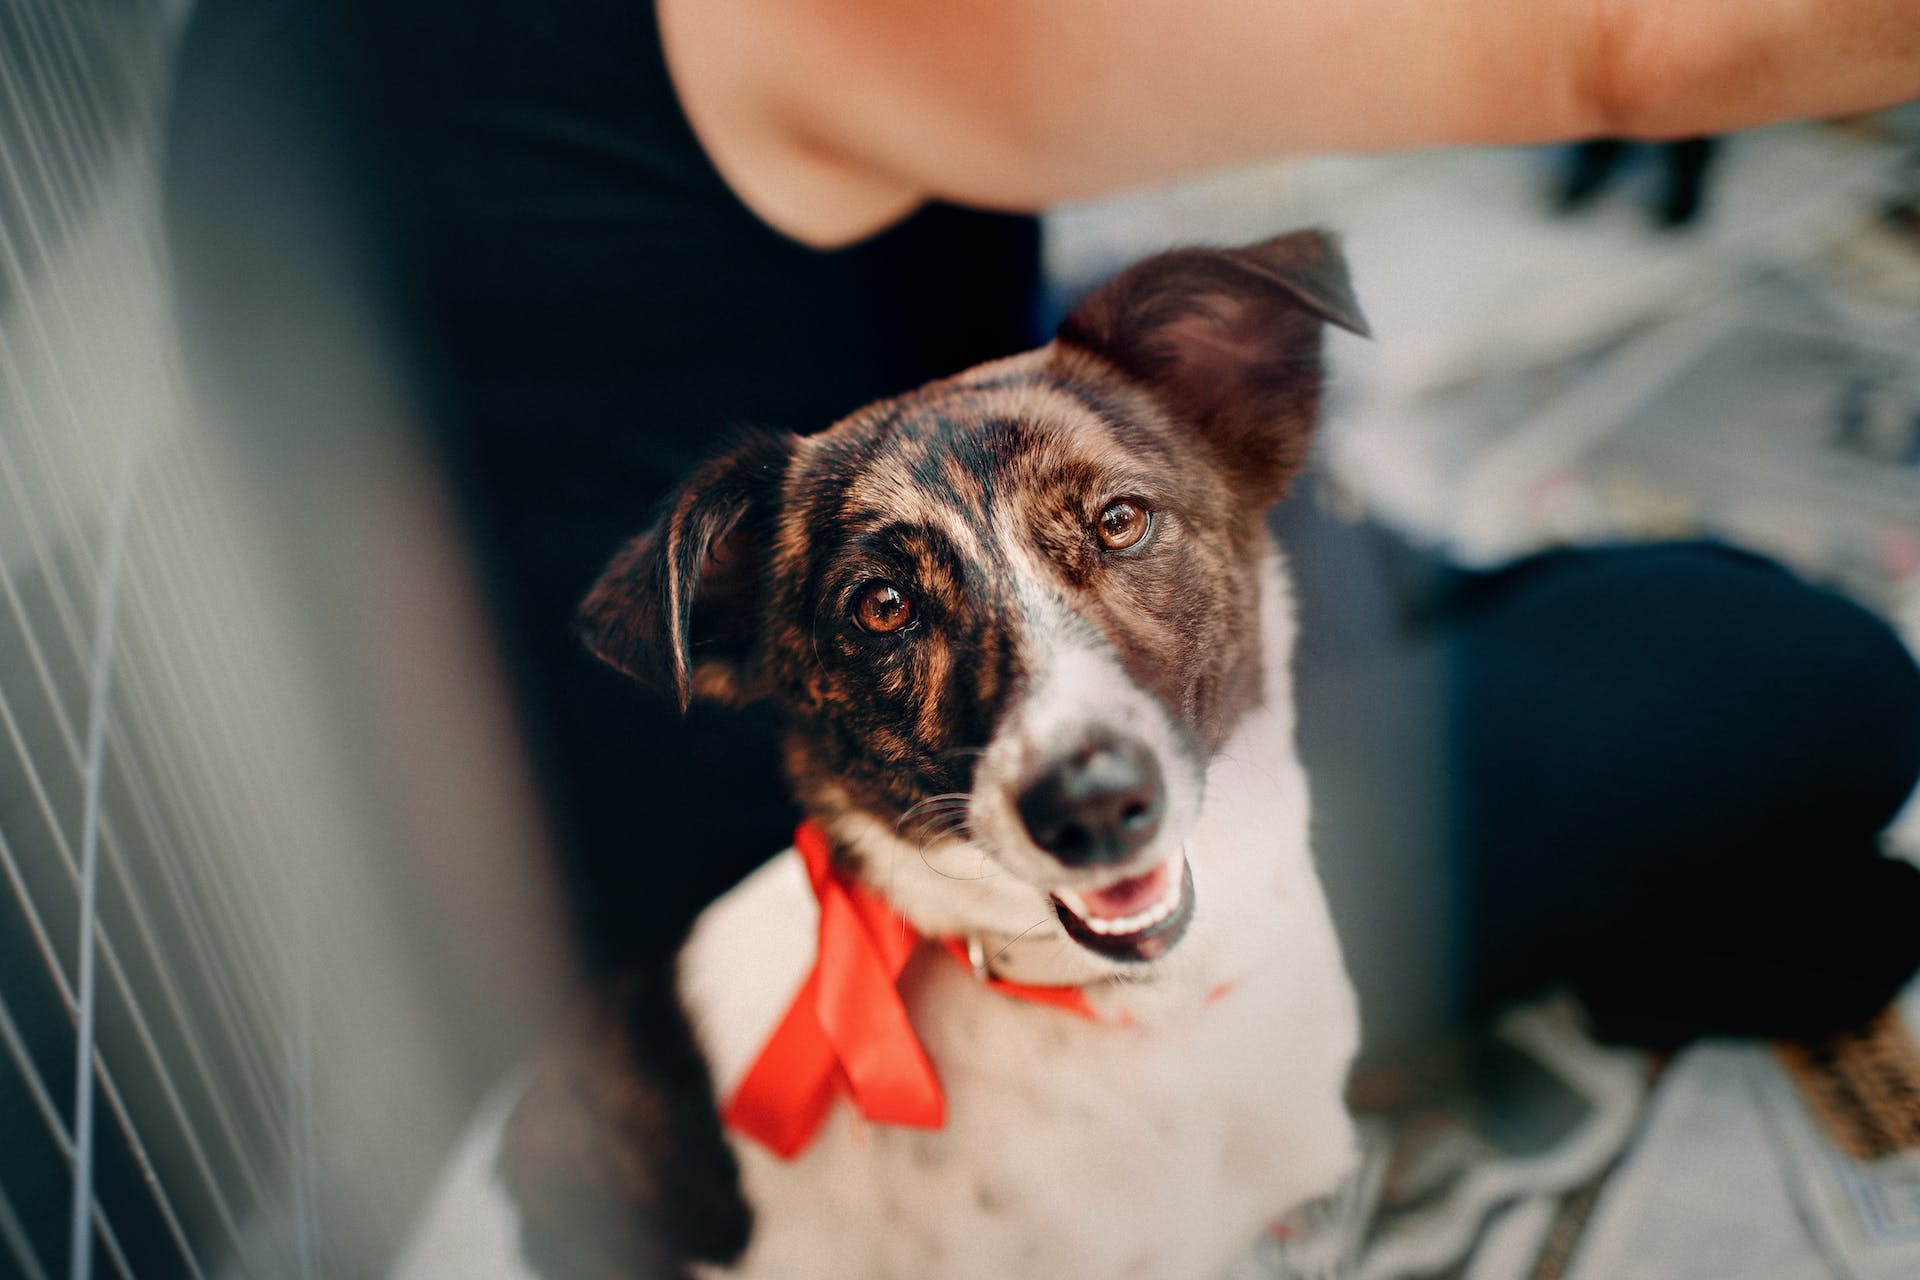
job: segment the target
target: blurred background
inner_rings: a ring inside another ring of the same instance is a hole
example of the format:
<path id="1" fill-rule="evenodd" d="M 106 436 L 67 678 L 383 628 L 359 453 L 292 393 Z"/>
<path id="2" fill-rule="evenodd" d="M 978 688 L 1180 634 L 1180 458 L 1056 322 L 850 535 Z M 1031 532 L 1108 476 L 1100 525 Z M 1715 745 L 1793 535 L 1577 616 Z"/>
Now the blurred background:
<path id="1" fill-rule="evenodd" d="M 161 221 L 161 142 L 185 0 L 9 0 L 0 6 L 0 1276 L 350 1276 L 382 1274 L 431 1194 L 435 1174 L 482 1094 L 523 1053 L 570 979 L 545 830 L 442 478 L 412 435 L 410 388 L 383 348 L 376 309 L 329 270 L 329 225 L 317 221 L 309 260 L 271 263 L 304 324 L 279 354 L 310 399 L 285 421 L 234 423 L 189 390 Z M 1489 565 L 1548 546 L 1707 535 L 1768 554 L 1877 611 L 1920 645 L 1920 110 L 1738 135 L 1689 160 L 1698 201 L 1676 200 L 1671 154 L 1478 151 L 1281 163 L 1171 190 L 1061 210 L 1046 221 L 1046 272 L 1058 297 L 1080 293 L 1123 263 L 1173 242 L 1240 242 L 1312 222 L 1342 231 L 1376 340 L 1334 339 L 1332 392 L 1313 499 L 1332 522 L 1364 516 L 1461 565 Z M 1836 1190 L 1793 1171 L 1818 1164 L 1767 1108 L 1698 1130 L 1653 1125 L 1630 1089 L 1641 1135 L 1691 1134 L 1661 1169 L 1691 1186 L 1687 1151 L 1732 1169 L 1779 1168 L 1750 1198 L 1777 1194 L 1788 1241 L 1761 1239 L 1770 1275 L 1890 1275 L 1916 1255 L 1856 1250 L 1807 1206 L 1865 1197 L 1902 1247 L 1920 1250 L 1920 1170 Z M 1698 1250 L 1699 1271 L 1638 1269 L 1601 1250 L 1587 1275 L 1762 1275 Z M 1640 1189 L 1611 1201 L 1643 1228 L 1663 1198 Z M 1920 817 L 1910 805 L 1889 851 L 1920 858 Z"/>

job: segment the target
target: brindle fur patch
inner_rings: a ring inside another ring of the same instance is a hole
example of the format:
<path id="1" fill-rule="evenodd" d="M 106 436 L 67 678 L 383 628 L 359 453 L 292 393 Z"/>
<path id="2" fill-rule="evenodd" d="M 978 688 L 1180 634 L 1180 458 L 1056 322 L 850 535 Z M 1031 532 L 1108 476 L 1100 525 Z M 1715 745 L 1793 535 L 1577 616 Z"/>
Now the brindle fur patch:
<path id="1" fill-rule="evenodd" d="M 1215 751 L 1259 694 L 1255 571 L 1265 510 L 1303 463 L 1319 395 L 1321 321 L 1364 329 L 1330 240 L 1304 232 L 1237 251 L 1176 251 L 1135 266 L 1078 308 L 1050 347 L 990 364 L 861 411 L 814 438 L 760 442 L 707 468 L 673 504 L 662 526 L 622 554 L 589 602 L 589 643 L 621 665 L 670 687 L 736 700 L 769 695 L 786 713 L 789 767 L 801 802 L 821 818 L 849 802 L 896 823 L 920 802 L 968 791 L 975 761 L 1008 707 L 1034 677 L 1047 617 L 1082 619 L 1188 735 L 1197 758 Z M 865 633 L 852 619 L 852 600 L 875 579 L 894 583 L 914 605 L 912 624 L 884 636 Z M 1123 497 L 1151 512 L 1152 530 L 1135 548 L 1107 552 L 1093 536 L 1100 510 Z M 725 540 L 728 572 L 715 572 L 713 548 Z"/>
<path id="2" fill-rule="evenodd" d="M 759 657 L 792 725 L 796 781 L 807 798 L 810 780 L 831 778 L 865 806 L 894 820 L 924 797 L 967 791 L 974 759 L 1008 705 L 1032 679 L 1039 638 L 1028 634 L 1032 599 L 1046 598 L 1095 627 L 1131 675 L 1191 731 L 1201 752 L 1218 747 L 1259 688 L 1253 559 L 1262 511 L 1193 434 L 1167 418 L 1146 395 L 1110 384 L 1096 408 L 1071 388 L 1091 361 L 1079 352 L 1053 348 L 877 406 L 795 455 L 771 566 L 771 590 Z M 916 621 L 901 633 L 869 637 L 847 620 L 847 602 L 861 585 L 878 577 L 893 582 L 915 601 Z M 1092 535 L 1101 509 L 1124 496 L 1152 512 L 1151 534 L 1128 552 L 1105 552 Z"/>

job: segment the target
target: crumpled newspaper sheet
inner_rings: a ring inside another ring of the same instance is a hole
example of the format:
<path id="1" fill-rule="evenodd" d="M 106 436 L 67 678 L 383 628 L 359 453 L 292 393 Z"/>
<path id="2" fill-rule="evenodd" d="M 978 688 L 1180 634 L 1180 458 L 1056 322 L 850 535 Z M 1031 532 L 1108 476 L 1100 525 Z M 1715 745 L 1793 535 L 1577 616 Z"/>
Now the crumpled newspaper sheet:
<path id="1" fill-rule="evenodd" d="M 1279 1223 L 1230 1280 L 1390 1280 L 1394 1277 L 1490 1280 L 1913 1280 L 1920 1266 L 1920 982 L 1868 1029 L 1812 1047 L 1721 1040 L 1696 1043 L 1658 1071 L 1646 1055 L 1596 1045 L 1583 1033 L 1575 1007 L 1558 1001 L 1512 1013 L 1460 1063 L 1428 1068 L 1394 1105 L 1365 1118 L 1365 1154 L 1359 1172 L 1340 1193 Z"/>
<path id="2" fill-rule="evenodd" d="M 1600 1046 L 1583 1032 L 1575 1006 L 1556 1000 L 1513 1011 L 1488 1034 L 1461 1042 L 1396 1075 L 1378 1076 L 1361 1084 L 1363 1151 L 1360 1169 L 1338 1194 L 1279 1223 L 1233 1280 L 1386 1280 L 1403 1276 L 1462 1276 L 1463 1267 L 1485 1252 L 1489 1225 L 1523 1204 L 1549 1205 L 1583 1218 L 1594 1187 L 1626 1147 L 1641 1114 L 1649 1070 L 1644 1054 Z M 1556 1247 L 1551 1211 L 1530 1257 Z M 1494 1275 L 1519 1277 L 1536 1273 L 1517 1266 Z"/>

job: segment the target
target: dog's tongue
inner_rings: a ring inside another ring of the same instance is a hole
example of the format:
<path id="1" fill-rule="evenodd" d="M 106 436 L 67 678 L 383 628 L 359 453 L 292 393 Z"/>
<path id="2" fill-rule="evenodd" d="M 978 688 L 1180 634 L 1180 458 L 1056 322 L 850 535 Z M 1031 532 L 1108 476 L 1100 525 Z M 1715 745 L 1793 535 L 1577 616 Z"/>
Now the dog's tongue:
<path id="1" fill-rule="evenodd" d="M 1179 859 L 1163 863 L 1143 874 L 1125 879 L 1099 890 L 1075 895 L 1076 909 L 1085 918 L 1119 919 L 1138 914 L 1165 898 L 1170 890 L 1170 879 L 1176 874 Z"/>

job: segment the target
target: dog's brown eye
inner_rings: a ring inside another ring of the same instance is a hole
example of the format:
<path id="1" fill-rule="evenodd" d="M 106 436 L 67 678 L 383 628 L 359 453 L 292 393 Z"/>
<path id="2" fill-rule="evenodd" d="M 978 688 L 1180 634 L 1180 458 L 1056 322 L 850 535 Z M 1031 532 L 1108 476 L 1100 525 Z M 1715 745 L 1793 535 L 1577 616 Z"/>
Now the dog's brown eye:
<path id="1" fill-rule="evenodd" d="M 888 634 L 900 630 L 913 620 L 914 610 L 911 602 L 892 582 L 876 581 L 861 588 L 856 595 L 854 609 L 855 620 L 862 629 L 872 634 Z"/>
<path id="2" fill-rule="evenodd" d="M 1150 516 L 1144 508 L 1129 500 L 1121 500 L 1108 505 L 1100 514 L 1095 524 L 1096 536 L 1103 547 L 1109 550 L 1124 550 L 1139 544 L 1150 526 Z"/>

